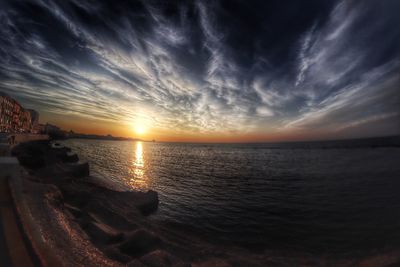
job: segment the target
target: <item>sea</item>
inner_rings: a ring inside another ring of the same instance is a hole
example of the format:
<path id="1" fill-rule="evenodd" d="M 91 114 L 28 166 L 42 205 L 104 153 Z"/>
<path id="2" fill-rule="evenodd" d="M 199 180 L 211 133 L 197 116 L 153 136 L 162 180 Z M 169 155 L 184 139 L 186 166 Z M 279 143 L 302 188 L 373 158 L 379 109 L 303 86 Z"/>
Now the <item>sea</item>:
<path id="1" fill-rule="evenodd" d="M 117 190 L 155 190 L 159 193 L 160 204 L 157 212 L 149 216 L 149 220 L 166 225 L 180 225 L 216 244 L 228 244 L 244 248 L 256 253 L 267 250 L 291 251 L 319 255 L 336 255 L 340 257 L 350 257 L 375 252 L 400 249 L 400 137 L 389 138 L 323 142 L 236 144 L 209 144 L 118 141 L 72 139 L 63 142 L 83 159 L 89 162 L 91 175 Z"/>

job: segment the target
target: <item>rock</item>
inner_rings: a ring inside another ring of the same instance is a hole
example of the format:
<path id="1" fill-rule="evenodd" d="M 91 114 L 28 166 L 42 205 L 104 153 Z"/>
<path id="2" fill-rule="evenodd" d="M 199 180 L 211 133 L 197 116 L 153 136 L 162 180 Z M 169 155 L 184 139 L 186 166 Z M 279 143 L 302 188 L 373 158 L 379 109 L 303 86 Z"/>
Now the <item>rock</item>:
<path id="1" fill-rule="evenodd" d="M 37 156 L 38 155 L 43 155 L 44 153 L 48 148 L 48 141 L 30 141 L 32 142 L 21 143 L 14 147 L 13 148 L 11 152 L 13 156 L 17 156 L 22 153 L 26 153 L 28 154 Z"/>
<path id="2" fill-rule="evenodd" d="M 148 267 L 142 263 L 138 260 L 134 260 L 130 262 L 125 266 L 130 267 Z"/>
<path id="3" fill-rule="evenodd" d="M 226 261 L 227 260 L 219 259 L 208 259 L 208 260 L 198 263 L 192 264 L 193 267 L 231 267 L 233 266 Z"/>
<path id="4" fill-rule="evenodd" d="M 178 258 L 174 256 L 163 250 L 156 250 L 151 252 L 140 258 L 140 261 L 146 265 L 146 266 L 153 267 L 190 267 L 190 265 L 184 262 Z"/>
<path id="5" fill-rule="evenodd" d="M 24 153 L 17 156 L 18 160 L 22 166 L 26 167 L 30 169 L 35 169 L 33 170 L 39 169 L 45 167 L 45 160 L 42 156 L 38 156 L 32 155 L 25 153 Z"/>
<path id="6" fill-rule="evenodd" d="M 69 163 L 75 163 L 79 161 L 79 156 L 78 158 L 77 154 L 69 152 L 59 152 L 57 156 L 62 162 Z"/>
<path id="7" fill-rule="evenodd" d="M 154 191 L 150 190 L 148 192 L 144 193 L 139 193 L 142 194 L 140 198 L 138 198 L 135 204 L 140 211 L 145 215 L 151 214 L 153 212 L 157 210 L 159 202 L 158 195 L 158 193 Z"/>
<path id="8" fill-rule="evenodd" d="M 90 196 L 88 195 L 74 195 L 69 193 L 71 192 L 63 191 L 63 189 L 61 186 L 61 191 L 62 191 L 65 198 L 66 202 L 72 206 L 73 206 L 80 210 L 84 209 L 87 205 L 90 198 Z"/>
<path id="9" fill-rule="evenodd" d="M 76 178 L 80 178 L 84 177 L 89 176 L 90 172 L 89 171 L 89 165 L 86 161 L 85 163 L 77 164 L 66 164 L 62 166 L 62 170 L 63 169 L 65 173 Z"/>
<path id="10" fill-rule="evenodd" d="M 68 211 L 70 213 L 76 218 L 79 218 L 83 216 L 83 211 L 78 208 L 74 206 L 70 205 L 66 203 L 64 203 L 64 206 Z"/>
<path id="11" fill-rule="evenodd" d="M 124 254 L 120 252 L 117 248 L 113 247 L 111 247 L 104 250 L 104 254 L 111 259 L 117 261 L 124 263 L 130 262 L 133 259 L 127 255 Z"/>
<path id="12" fill-rule="evenodd" d="M 79 161 L 79 159 L 78 155 L 74 153 L 68 152 L 64 160 L 64 162 L 74 163 Z"/>
<path id="13" fill-rule="evenodd" d="M 128 236 L 126 241 L 119 246 L 120 251 L 135 258 L 140 257 L 152 251 L 161 245 L 161 239 L 156 236 L 152 233 L 146 230 L 142 229 L 138 229 Z"/>
<path id="14" fill-rule="evenodd" d="M 95 243 L 106 244 L 110 244 L 117 243 L 123 241 L 124 237 L 124 235 L 120 232 L 119 232 L 107 225 L 95 222 L 90 222 L 86 227 L 86 232 Z"/>
<path id="15" fill-rule="evenodd" d="M 117 229 L 121 231 L 133 231 L 137 229 L 138 227 L 135 223 L 129 220 L 123 216 L 110 210 L 110 207 L 104 207 L 103 205 L 103 209 L 90 212 L 89 211 L 89 215 L 97 221 L 97 222 L 106 224 L 111 226 L 115 229 Z M 93 207 L 92 202 L 88 207 L 90 208 Z"/>
<path id="16" fill-rule="evenodd" d="M 21 164 L 22 165 L 30 169 L 37 169 L 45 167 L 46 165 L 45 157 L 48 146 L 48 141 L 30 141 L 32 142 L 21 143 L 13 148 L 11 152 L 12 156 L 16 156 Z"/>
<path id="17" fill-rule="evenodd" d="M 53 205 L 57 207 L 62 207 L 64 202 L 64 198 L 62 193 L 57 186 L 53 185 L 48 185 L 46 191 L 44 195 L 47 200 Z"/>
<path id="18" fill-rule="evenodd" d="M 55 143 L 51 145 L 51 148 L 61 151 L 67 152 L 71 152 L 71 148 L 65 146 L 59 143 Z"/>

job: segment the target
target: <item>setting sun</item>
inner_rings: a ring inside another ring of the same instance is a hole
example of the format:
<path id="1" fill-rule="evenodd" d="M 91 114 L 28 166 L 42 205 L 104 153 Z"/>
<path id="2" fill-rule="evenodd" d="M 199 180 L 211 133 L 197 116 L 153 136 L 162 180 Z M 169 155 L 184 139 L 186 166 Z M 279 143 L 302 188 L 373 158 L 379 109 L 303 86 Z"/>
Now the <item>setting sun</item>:
<path id="1" fill-rule="evenodd" d="M 143 125 L 139 125 L 138 124 L 134 125 L 134 130 L 136 134 L 141 135 L 145 134 L 146 130 L 144 126 Z"/>

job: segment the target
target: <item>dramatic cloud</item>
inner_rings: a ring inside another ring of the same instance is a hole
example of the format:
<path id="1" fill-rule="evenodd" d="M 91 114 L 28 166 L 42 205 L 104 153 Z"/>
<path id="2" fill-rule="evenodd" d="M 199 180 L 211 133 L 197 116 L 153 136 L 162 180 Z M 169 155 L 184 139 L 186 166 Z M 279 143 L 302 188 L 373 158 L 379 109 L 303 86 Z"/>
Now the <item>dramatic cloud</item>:
<path id="1" fill-rule="evenodd" d="M 219 134 L 261 134 L 298 132 L 303 133 L 322 133 L 358 135 L 391 134 L 400 133 L 400 31 L 399 2 L 395 0 L 381 1 L 296 1 L 284 4 L 277 1 L 91 1 L 10 0 L 0 2 L 0 90 L 18 98 L 22 103 L 59 118 L 79 118 L 84 121 L 128 125 L 139 121 L 149 127 L 182 134 L 196 135 Z"/>

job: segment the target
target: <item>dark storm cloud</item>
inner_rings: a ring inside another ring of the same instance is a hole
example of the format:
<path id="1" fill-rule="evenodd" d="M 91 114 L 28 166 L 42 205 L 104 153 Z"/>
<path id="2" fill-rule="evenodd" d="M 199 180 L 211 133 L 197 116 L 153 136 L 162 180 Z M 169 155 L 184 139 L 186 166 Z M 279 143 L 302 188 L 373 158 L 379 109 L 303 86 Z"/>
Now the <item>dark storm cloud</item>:
<path id="1" fill-rule="evenodd" d="M 192 132 L 269 132 L 279 130 L 315 130 L 342 131 L 368 125 L 381 120 L 394 121 L 388 133 L 399 132 L 400 38 L 400 18 L 396 13 L 400 6 L 399 1 L 293 1 L 284 5 L 281 1 L 50 1 L 43 0 L 18 1 L 0 1 L 0 89 L 20 98 L 41 110 L 61 115 L 72 114 L 92 120 L 130 122 L 137 120 L 156 127 Z"/>

